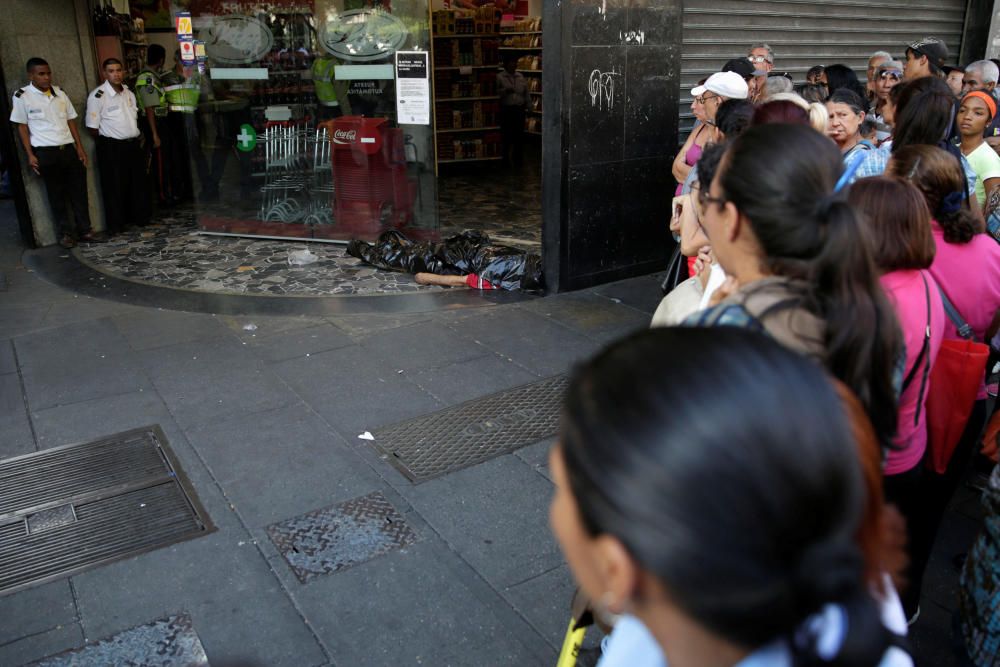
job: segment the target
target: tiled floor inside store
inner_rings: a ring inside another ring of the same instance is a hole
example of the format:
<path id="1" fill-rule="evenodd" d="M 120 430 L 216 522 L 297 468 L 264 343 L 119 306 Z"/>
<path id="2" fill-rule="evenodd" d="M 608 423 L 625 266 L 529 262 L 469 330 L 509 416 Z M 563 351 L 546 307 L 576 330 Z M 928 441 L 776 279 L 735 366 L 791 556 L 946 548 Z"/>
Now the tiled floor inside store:
<path id="1" fill-rule="evenodd" d="M 226 294 L 285 296 L 363 296 L 406 293 L 442 289 L 418 285 L 410 275 L 377 270 L 346 254 L 344 245 L 204 235 L 198 232 L 193 208 L 166 210 L 149 227 L 124 233 L 103 244 L 82 245 L 73 251 L 79 260 L 98 271 L 118 278 L 179 289 Z M 539 253 L 541 234 L 541 175 L 539 155 L 530 153 L 521 167 L 509 167 L 491 163 L 480 168 L 442 174 L 438 187 L 440 228 L 442 237 L 468 229 L 485 230 L 495 242 Z M 308 248 L 319 259 L 305 266 L 289 266 L 289 254 Z"/>

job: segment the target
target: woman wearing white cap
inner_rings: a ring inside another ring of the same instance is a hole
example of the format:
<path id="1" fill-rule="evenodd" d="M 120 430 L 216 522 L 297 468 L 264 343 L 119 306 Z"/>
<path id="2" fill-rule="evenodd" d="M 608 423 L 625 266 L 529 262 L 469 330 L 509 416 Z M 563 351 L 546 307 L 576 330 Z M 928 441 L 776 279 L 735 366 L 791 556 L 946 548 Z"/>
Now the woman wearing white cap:
<path id="1" fill-rule="evenodd" d="M 729 99 L 747 99 L 749 92 L 749 88 L 745 80 L 738 74 L 734 72 L 719 72 L 710 76 L 704 85 L 693 88 L 691 93 L 698 102 L 703 105 L 707 123 L 714 125 L 716 113 L 721 103 Z"/>

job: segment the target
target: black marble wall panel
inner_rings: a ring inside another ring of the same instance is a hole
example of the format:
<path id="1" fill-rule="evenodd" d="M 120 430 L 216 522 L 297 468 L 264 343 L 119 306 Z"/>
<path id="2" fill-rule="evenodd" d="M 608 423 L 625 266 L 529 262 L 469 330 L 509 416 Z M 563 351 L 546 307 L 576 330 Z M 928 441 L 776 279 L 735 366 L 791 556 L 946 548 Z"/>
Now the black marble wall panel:
<path id="1" fill-rule="evenodd" d="M 673 246 L 667 227 L 674 184 L 670 169 L 677 147 L 682 4 L 680 0 L 566 0 L 560 3 L 545 3 L 543 77 L 545 100 L 543 166 L 544 253 L 548 287 L 558 291 L 576 289 L 664 268 Z"/>

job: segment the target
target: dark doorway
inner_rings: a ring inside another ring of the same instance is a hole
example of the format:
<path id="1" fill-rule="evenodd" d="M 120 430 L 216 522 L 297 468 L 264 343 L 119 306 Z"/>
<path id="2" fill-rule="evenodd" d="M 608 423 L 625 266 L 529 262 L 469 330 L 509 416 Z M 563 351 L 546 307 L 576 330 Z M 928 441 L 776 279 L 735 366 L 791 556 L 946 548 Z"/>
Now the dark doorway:
<path id="1" fill-rule="evenodd" d="M 0 131 L 0 158 L 9 178 L 9 190 L 15 204 L 21 239 L 25 246 L 30 249 L 36 247 L 31 218 L 26 196 L 23 177 L 20 166 L 21 162 L 14 134 L 16 130 L 15 124 L 6 121 L 4 131 Z M 0 62 L 0 91 L 4 91 L 0 99 L 0 115 L 5 120 L 10 117 L 11 109 L 11 91 L 6 84 L 2 59 Z"/>

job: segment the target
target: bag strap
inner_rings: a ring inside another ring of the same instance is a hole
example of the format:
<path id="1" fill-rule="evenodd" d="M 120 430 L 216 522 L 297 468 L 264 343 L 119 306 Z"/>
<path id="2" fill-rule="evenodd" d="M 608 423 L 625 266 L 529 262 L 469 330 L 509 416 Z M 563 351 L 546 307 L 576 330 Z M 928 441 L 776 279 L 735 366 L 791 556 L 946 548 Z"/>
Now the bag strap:
<path id="1" fill-rule="evenodd" d="M 939 282 L 938 287 L 945 311 L 948 317 L 956 328 L 959 336 L 966 340 L 974 340 L 974 333 L 971 326 L 965 321 L 950 300 Z"/>
<path id="2" fill-rule="evenodd" d="M 927 323 L 921 350 L 909 373 L 903 382 L 900 395 L 904 393 L 912 382 L 917 372 L 929 351 L 931 339 L 931 304 L 929 294 L 929 286 L 922 270 L 920 274 L 924 284 L 927 313 Z M 930 360 L 925 363 L 918 397 L 917 410 L 914 417 L 914 426 L 918 425 L 924 402 L 925 391 L 931 368 Z"/>

